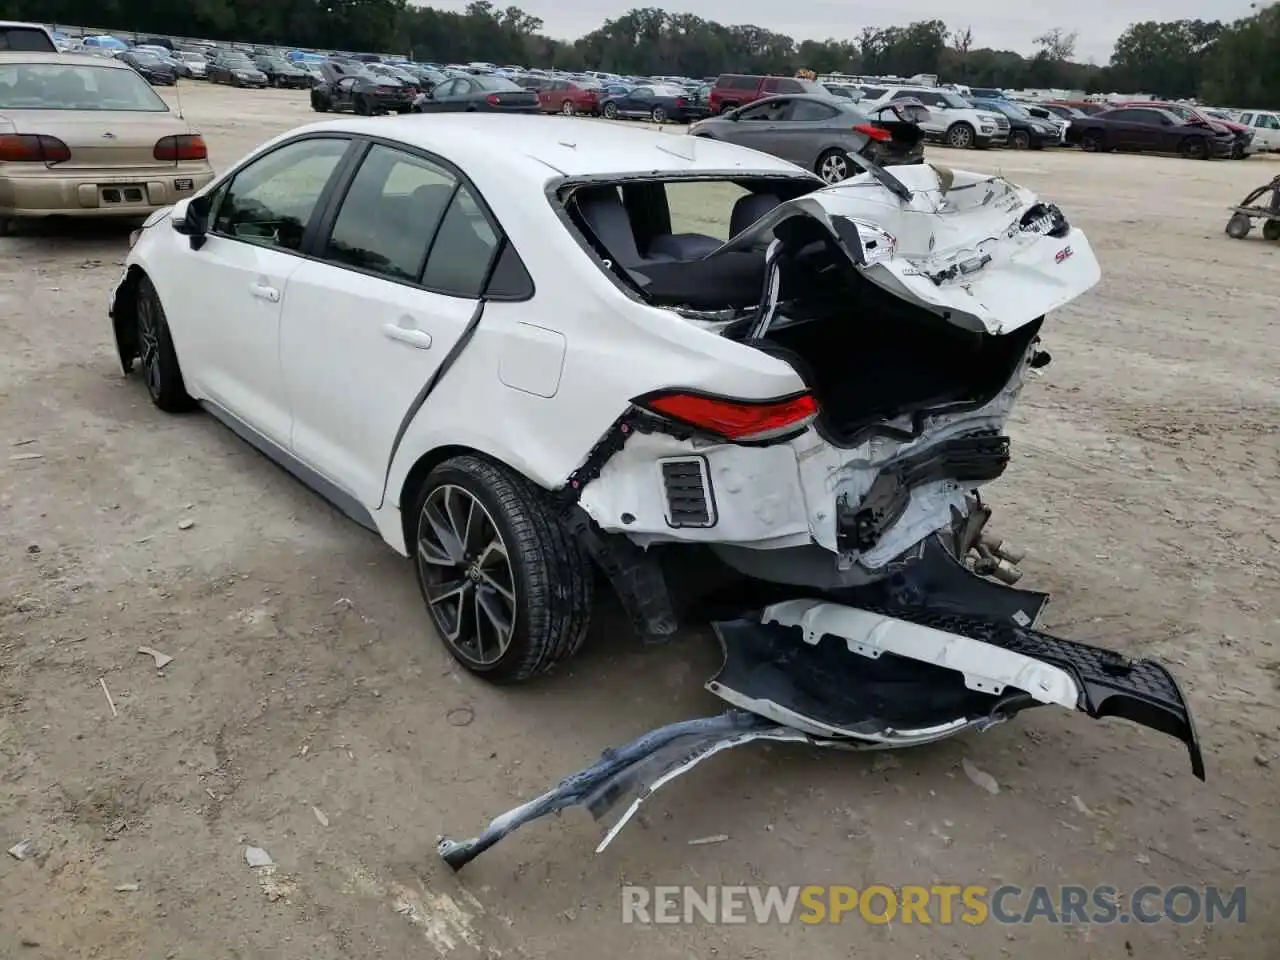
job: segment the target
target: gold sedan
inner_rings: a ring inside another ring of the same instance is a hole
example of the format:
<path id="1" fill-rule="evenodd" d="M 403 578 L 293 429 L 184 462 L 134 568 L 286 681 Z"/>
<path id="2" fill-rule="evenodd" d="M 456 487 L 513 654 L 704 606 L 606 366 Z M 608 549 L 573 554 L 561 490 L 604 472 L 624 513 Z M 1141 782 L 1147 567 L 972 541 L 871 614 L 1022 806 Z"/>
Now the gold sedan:
<path id="1" fill-rule="evenodd" d="M 213 179 L 205 142 L 185 120 L 174 114 L 140 74 L 120 61 L 67 54 L 0 52 L 0 235 L 5 234 L 16 219 L 58 217 L 143 217 L 193 194 Z"/>

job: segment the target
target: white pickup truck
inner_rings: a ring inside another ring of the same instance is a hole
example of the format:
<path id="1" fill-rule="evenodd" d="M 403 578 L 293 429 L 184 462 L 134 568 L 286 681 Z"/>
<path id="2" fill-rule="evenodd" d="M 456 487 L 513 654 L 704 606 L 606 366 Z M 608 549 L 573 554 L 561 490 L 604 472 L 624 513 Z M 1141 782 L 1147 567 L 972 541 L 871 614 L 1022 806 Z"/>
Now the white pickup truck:
<path id="1" fill-rule="evenodd" d="M 1253 145 L 1258 152 L 1280 152 L 1280 113 L 1269 111 L 1246 111 L 1239 114 L 1237 122 L 1248 126 L 1254 130 L 1254 140 Z"/>

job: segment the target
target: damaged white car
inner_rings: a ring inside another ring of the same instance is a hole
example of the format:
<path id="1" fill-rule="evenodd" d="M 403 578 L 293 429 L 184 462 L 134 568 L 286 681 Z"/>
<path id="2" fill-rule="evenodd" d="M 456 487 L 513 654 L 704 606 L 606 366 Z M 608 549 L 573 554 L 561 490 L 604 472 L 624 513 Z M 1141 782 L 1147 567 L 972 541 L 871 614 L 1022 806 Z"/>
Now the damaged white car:
<path id="1" fill-rule="evenodd" d="M 868 171 L 831 188 L 794 165 L 737 146 L 577 120 L 464 115 L 316 123 L 271 141 L 193 198 L 152 217 L 136 238 L 110 309 L 124 372 L 139 366 L 154 402 L 167 411 L 202 406 L 414 562 L 432 621 L 451 653 L 470 670 L 497 681 L 522 681 L 572 656 L 587 636 L 595 576 L 609 580 L 644 636 L 670 637 L 694 599 L 720 607 L 715 626 L 726 660 L 707 688 L 731 706 L 727 713 L 654 731 L 496 821 L 474 841 L 443 841 L 440 853 L 457 868 L 528 819 L 577 803 L 601 815 L 632 788 L 646 792 L 719 749 L 762 738 L 856 748 L 906 746 L 985 727 L 1041 703 L 1129 719 L 1184 741 L 1197 777 L 1205 775 L 1194 725 L 1176 681 L 1162 666 L 1034 631 L 1046 595 L 1014 587 L 1020 553 L 989 533 L 980 488 L 1003 473 L 1011 452 L 1003 429 L 1027 372 L 1050 361 L 1039 340 L 1045 315 L 1096 285 L 1100 270 L 1085 236 L 1053 205 L 998 177 L 921 165 Z M 750 582 L 754 608 L 730 591 L 692 588 L 724 572 L 726 584 Z"/>

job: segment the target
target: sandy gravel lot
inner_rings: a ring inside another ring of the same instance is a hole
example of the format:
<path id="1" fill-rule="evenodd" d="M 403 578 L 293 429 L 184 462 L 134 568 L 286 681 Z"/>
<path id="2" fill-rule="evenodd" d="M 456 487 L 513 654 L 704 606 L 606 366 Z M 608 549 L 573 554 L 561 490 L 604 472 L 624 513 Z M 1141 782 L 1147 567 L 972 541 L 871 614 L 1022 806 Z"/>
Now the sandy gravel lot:
<path id="1" fill-rule="evenodd" d="M 718 709 L 700 686 L 717 659 L 704 631 L 665 649 L 645 650 L 606 614 L 572 670 L 519 690 L 497 691 L 459 673 L 431 632 L 408 566 L 207 417 L 169 418 L 152 408 L 138 380 L 122 380 L 110 340 L 105 301 L 125 252 L 127 227 L 50 228 L 0 240 L 0 850 L 30 838 L 28 860 L 0 856 L 0 957 L 217 960 L 447 957 L 832 958 L 1275 958 L 1280 928 L 1273 905 L 1280 894 L 1280 644 L 1280 300 L 1275 291 L 1280 245 L 1225 238 L 1226 207 L 1280 168 L 1264 158 L 1241 163 L 1049 153 L 937 151 L 948 164 L 998 170 L 1047 194 L 1088 230 L 1106 272 L 1099 288 L 1045 327 L 1054 364 L 1028 388 L 1013 427 L 1015 464 L 991 492 L 1000 531 L 1032 549 L 1025 582 L 1053 590 L 1049 628 L 1169 662 L 1185 680 L 1205 744 L 1210 782 L 1196 782 L 1177 743 L 1124 724 L 1041 710 L 983 735 L 882 759 L 746 748 L 715 760 L 661 794 L 605 855 L 591 856 L 599 831 L 580 810 L 528 827 L 455 876 L 434 857 L 438 833 L 464 834 L 615 744 L 662 723 Z M 917 925 L 623 927 L 620 883 L 924 883 L 1248 884 L 1248 924 L 1084 927 Z M 223 167 L 267 137 L 310 118 L 304 94 L 186 86 L 181 101 Z M 994 775 L 1002 790 L 988 796 L 960 771 L 963 757 Z M 242 855 L 247 842 L 269 850 L 275 874 L 251 872 Z M 158 674 L 140 644 L 176 658 Z M 689 839 L 724 833 L 725 843 L 689 847 Z M 119 711 L 113 718 L 98 681 L 104 677 Z"/>

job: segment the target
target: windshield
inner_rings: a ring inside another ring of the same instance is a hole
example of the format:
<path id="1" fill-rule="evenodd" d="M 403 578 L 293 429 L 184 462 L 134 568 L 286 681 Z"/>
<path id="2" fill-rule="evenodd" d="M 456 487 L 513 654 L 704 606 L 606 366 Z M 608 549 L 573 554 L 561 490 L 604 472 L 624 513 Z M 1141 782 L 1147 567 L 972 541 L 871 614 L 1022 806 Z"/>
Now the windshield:
<path id="1" fill-rule="evenodd" d="M 0 109 L 18 109 L 164 112 L 169 108 L 144 79 L 132 70 L 91 65 L 45 64 L 7 64 L 0 65 Z"/>
<path id="2" fill-rule="evenodd" d="M 524 91 L 522 87 L 512 81 L 502 77 L 494 76 L 475 76 L 474 81 L 480 89 L 491 91 Z"/>

